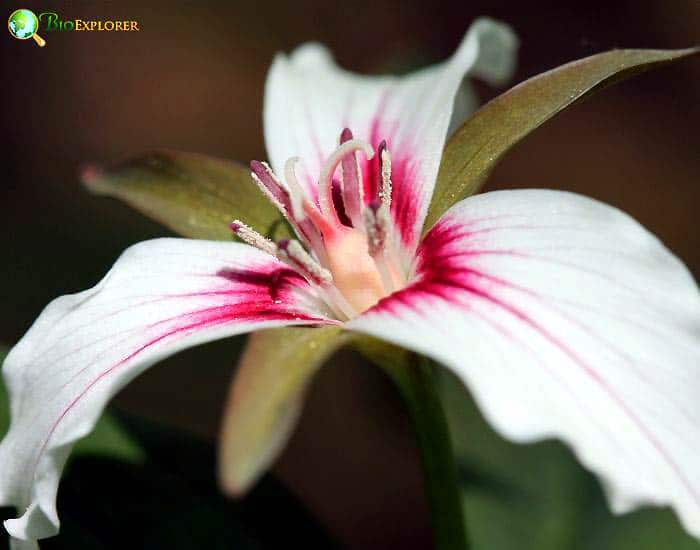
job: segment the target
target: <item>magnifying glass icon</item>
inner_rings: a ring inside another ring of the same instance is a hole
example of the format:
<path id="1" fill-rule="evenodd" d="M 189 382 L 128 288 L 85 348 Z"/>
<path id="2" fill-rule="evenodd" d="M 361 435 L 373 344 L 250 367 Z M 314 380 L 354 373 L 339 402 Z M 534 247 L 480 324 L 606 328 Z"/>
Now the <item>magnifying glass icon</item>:
<path id="1" fill-rule="evenodd" d="M 37 17 L 31 10 L 25 9 L 18 9 L 11 14 L 8 20 L 8 30 L 13 37 L 20 40 L 27 40 L 31 38 L 35 41 L 38 46 L 43 47 L 46 45 L 45 40 L 38 35 L 39 21 Z"/>

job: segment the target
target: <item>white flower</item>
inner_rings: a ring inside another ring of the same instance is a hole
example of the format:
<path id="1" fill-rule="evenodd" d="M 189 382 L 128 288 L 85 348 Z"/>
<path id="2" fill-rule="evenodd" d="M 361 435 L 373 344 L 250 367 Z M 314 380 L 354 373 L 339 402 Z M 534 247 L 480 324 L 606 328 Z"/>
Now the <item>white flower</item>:
<path id="1" fill-rule="evenodd" d="M 695 283 L 685 267 L 658 240 L 627 215 L 611 207 L 572 193 L 541 190 L 501 191 L 474 196 L 456 204 L 420 239 L 457 93 L 466 73 L 497 82 L 510 74 L 516 41 L 506 27 L 483 19 L 474 25 L 455 54 L 446 62 L 402 78 L 357 76 L 337 68 L 325 48 L 309 44 L 275 60 L 267 81 L 264 118 L 270 165 L 252 162 L 252 176 L 293 227 L 299 240 L 271 242 L 237 219 L 230 227 L 247 244 L 166 239 L 143 242 L 128 249 L 95 288 L 53 301 L 8 356 L 3 369 L 11 398 L 12 425 L 0 447 L 0 503 L 18 507 L 22 515 L 5 523 L 12 536 L 30 546 L 58 531 L 55 496 L 60 475 L 73 443 L 91 430 L 109 399 L 138 374 L 162 358 L 205 341 L 265 328 L 294 325 L 334 326 L 375 337 L 429 356 L 453 370 L 472 390 L 486 417 L 502 434 L 518 442 L 558 436 L 570 444 L 582 462 L 601 477 L 616 512 L 644 503 L 673 505 L 687 530 L 700 536 L 700 380 L 696 363 L 700 352 L 700 300 Z M 244 491 L 260 472 L 256 470 L 228 481 L 231 491 Z M 284 440 L 283 433 L 266 458 L 267 465 Z"/>

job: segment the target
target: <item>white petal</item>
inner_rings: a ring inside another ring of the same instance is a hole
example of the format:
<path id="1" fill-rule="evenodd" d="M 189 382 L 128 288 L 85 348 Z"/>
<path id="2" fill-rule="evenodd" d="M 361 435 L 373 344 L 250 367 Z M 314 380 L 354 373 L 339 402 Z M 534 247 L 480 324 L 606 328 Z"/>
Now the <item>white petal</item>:
<path id="1" fill-rule="evenodd" d="M 367 141 L 375 148 L 385 139 L 392 156 L 393 203 L 392 208 L 404 244 L 409 250 L 415 246 L 432 193 L 456 94 L 465 75 L 474 74 L 492 82 L 505 80 L 512 72 L 517 41 L 508 27 L 489 19 L 479 19 L 471 27 L 454 55 L 448 61 L 403 77 L 373 77 L 356 75 L 341 69 L 334 63 L 328 50 L 317 44 L 305 44 L 288 56 L 278 54 L 269 73 L 266 88 L 264 112 L 265 139 L 272 167 L 279 174 L 283 173 L 284 162 L 290 157 L 301 156 L 299 175 L 312 197 L 316 196 L 315 186 L 325 160 L 337 146 L 340 133 L 344 127 L 350 128 L 355 137 Z M 360 160 L 367 189 L 376 189 L 376 160 L 367 163 L 363 156 Z M 373 197 L 368 191 L 365 196 L 368 201 Z M 460 109 L 464 110 L 466 104 L 460 103 Z"/>
<path id="2" fill-rule="evenodd" d="M 11 427 L 0 445 L 0 504 L 16 506 L 23 515 L 5 523 L 12 536 L 30 541 L 56 534 L 59 523 L 54 503 L 60 474 L 74 442 L 91 431 L 108 400 L 123 386 L 155 362 L 182 349 L 211 340 L 266 327 L 326 322 L 306 282 L 278 261 L 249 246 L 235 243 L 161 239 L 141 243 L 128 249 L 98 285 L 82 293 L 61 297 L 50 303 L 20 342 L 10 352 L 2 368 L 11 399 Z"/>
<path id="3" fill-rule="evenodd" d="M 419 247 L 416 282 L 350 323 L 348 327 L 424 353 L 454 370 L 472 390 L 486 417 L 504 436 L 522 442 L 557 436 L 570 444 L 582 462 L 602 478 L 614 511 L 622 512 L 644 503 L 674 506 L 688 532 L 700 537 L 700 293 L 688 270 L 655 237 L 621 211 L 582 196 L 556 191 L 524 190 L 495 192 L 472 197 L 456 205 L 433 227 Z"/>

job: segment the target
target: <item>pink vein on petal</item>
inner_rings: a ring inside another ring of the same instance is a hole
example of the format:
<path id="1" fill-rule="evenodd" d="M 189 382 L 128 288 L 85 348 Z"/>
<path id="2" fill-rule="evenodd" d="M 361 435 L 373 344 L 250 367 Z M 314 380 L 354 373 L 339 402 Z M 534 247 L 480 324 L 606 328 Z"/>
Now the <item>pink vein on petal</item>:
<path id="1" fill-rule="evenodd" d="M 376 151 L 383 138 L 389 141 L 392 136 L 383 135 L 384 128 L 382 126 L 385 121 L 384 115 L 390 95 L 391 89 L 389 86 L 384 92 L 378 101 L 374 115 L 371 119 L 367 131 L 367 140 L 371 147 Z M 367 204 L 373 200 L 377 193 L 378 189 L 378 183 L 377 179 L 378 169 L 378 159 L 376 155 L 368 161 L 362 156 L 359 157 L 362 174 L 364 190 L 363 196 Z"/>
<path id="2" fill-rule="evenodd" d="M 392 90 L 390 86 L 383 94 L 377 104 L 375 113 L 369 124 L 367 139 L 372 148 L 376 151 L 382 141 L 386 140 L 391 157 L 392 171 L 392 201 L 391 212 L 403 244 L 407 247 L 414 246 L 416 237 L 416 221 L 421 203 L 419 184 L 417 180 L 421 161 L 420 157 L 421 151 L 411 144 L 413 140 L 408 136 L 398 140 L 399 120 L 390 120 L 387 115 L 387 106 L 391 98 Z M 379 187 L 378 156 L 376 155 L 369 161 L 361 158 L 360 163 L 364 187 L 364 197 L 367 204 L 375 198 Z"/>
<path id="3" fill-rule="evenodd" d="M 385 311 L 397 313 L 396 306 L 400 302 L 409 308 L 419 295 L 434 297 L 454 304 L 459 295 L 471 295 L 487 301 L 506 312 L 533 330 L 577 365 L 615 402 L 661 456 L 696 502 L 700 503 L 700 496 L 666 448 L 646 424 L 637 415 L 626 402 L 608 383 L 599 372 L 585 361 L 569 346 L 525 312 L 475 284 L 474 269 L 466 268 L 454 259 L 458 257 L 478 256 L 481 251 L 467 250 L 455 255 L 449 249 L 449 245 L 470 234 L 458 225 L 451 225 L 449 219 L 444 219 L 434 226 L 422 242 L 418 254 L 417 280 L 407 287 L 380 301 L 370 312 L 378 312 Z M 508 282 L 502 279 L 496 279 L 499 284 L 510 286 Z M 518 255 L 514 250 L 506 253 Z M 487 252 L 499 252 L 495 250 Z"/>
<path id="4" fill-rule="evenodd" d="M 294 307 L 293 297 L 289 290 L 289 285 L 293 280 L 296 284 L 301 277 L 291 270 L 274 265 L 270 272 L 260 271 L 228 269 L 221 270 L 216 274 L 234 283 L 242 283 L 243 288 L 240 292 L 240 296 L 257 296 L 263 288 L 267 290 L 267 298 L 254 301 L 246 301 L 234 300 L 230 303 L 183 313 L 174 317 L 156 322 L 145 328 L 152 328 L 171 321 L 182 320 L 183 324 L 173 327 L 143 344 L 116 363 L 102 371 L 84 387 L 82 391 L 66 406 L 51 427 L 37 455 L 33 468 L 35 472 L 39 461 L 56 429 L 68 414 L 96 384 L 144 351 L 167 338 L 182 334 L 186 335 L 205 329 L 232 322 L 249 323 L 269 321 L 281 321 L 324 322 L 325 319 L 290 309 Z M 197 296 L 197 293 L 191 293 L 183 296 Z M 235 290 L 231 290 L 231 295 L 236 295 Z M 259 290 L 251 293 L 250 288 Z M 200 295 L 207 296 L 207 290 Z"/>

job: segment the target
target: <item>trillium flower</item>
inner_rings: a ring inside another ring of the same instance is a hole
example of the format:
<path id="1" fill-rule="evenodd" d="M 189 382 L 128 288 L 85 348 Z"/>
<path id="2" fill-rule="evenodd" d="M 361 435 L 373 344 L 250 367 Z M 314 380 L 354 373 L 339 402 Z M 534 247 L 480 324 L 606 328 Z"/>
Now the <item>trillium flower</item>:
<path id="1" fill-rule="evenodd" d="M 510 75 L 516 41 L 507 28 L 489 20 L 478 21 L 448 61 L 403 78 L 355 76 L 338 68 L 323 47 L 309 44 L 274 60 L 266 86 L 264 121 L 269 163 L 251 162 L 251 178 L 293 229 L 294 239 L 271 240 L 240 218 L 229 227 L 244 243 L 167 239 L 150 240 L 127 249 L 97 287 L 52 301 L 6 359 L 3 370 L 11 398 L 12 424 L 0 447 L 0 503 L 17 506 L 22 515 L 4 524 L 19 546 L 55 534 L 59 524 L 55 504 L 59 478 L 73 443 L 91 430 L 109 399 L 134 377 L 164 357 L 205 341 L 273 327 L 306 326 L 293 334 L 304 346 L 294 357 L 308 370 L 286 370 L 284 339 L 270 347 L 263 331 L 250 342 L 237 375 L 223 431 L 221 482 L 230 493 L 243 493 L 275 458 L 294 427 L 308 376 L 349 334 L 367 335 L 429 357 L 455 372 L 473 392 L 487 419 L 505 436 L 522 442 L 557 436 L 570 444 L 583 464 L 601 476 L 616 512 L 644 503 L 673 505 L 688 531 L 700 536 L 699 407 L 700 297 L 689 271 L 663 244 L 629 216 L 612 207 L 572 193 L 543 190 L 497 191 L 458 201 L 422 235 L 454 106 L 465 109 L 472 100 L 461 82 L 466 74 L 499 83 Z M 285 399 L 260 394 L 265 376 L 286 387 Z M 249 437 L 247 421 L 264 425 L 265 438 Z"/>

